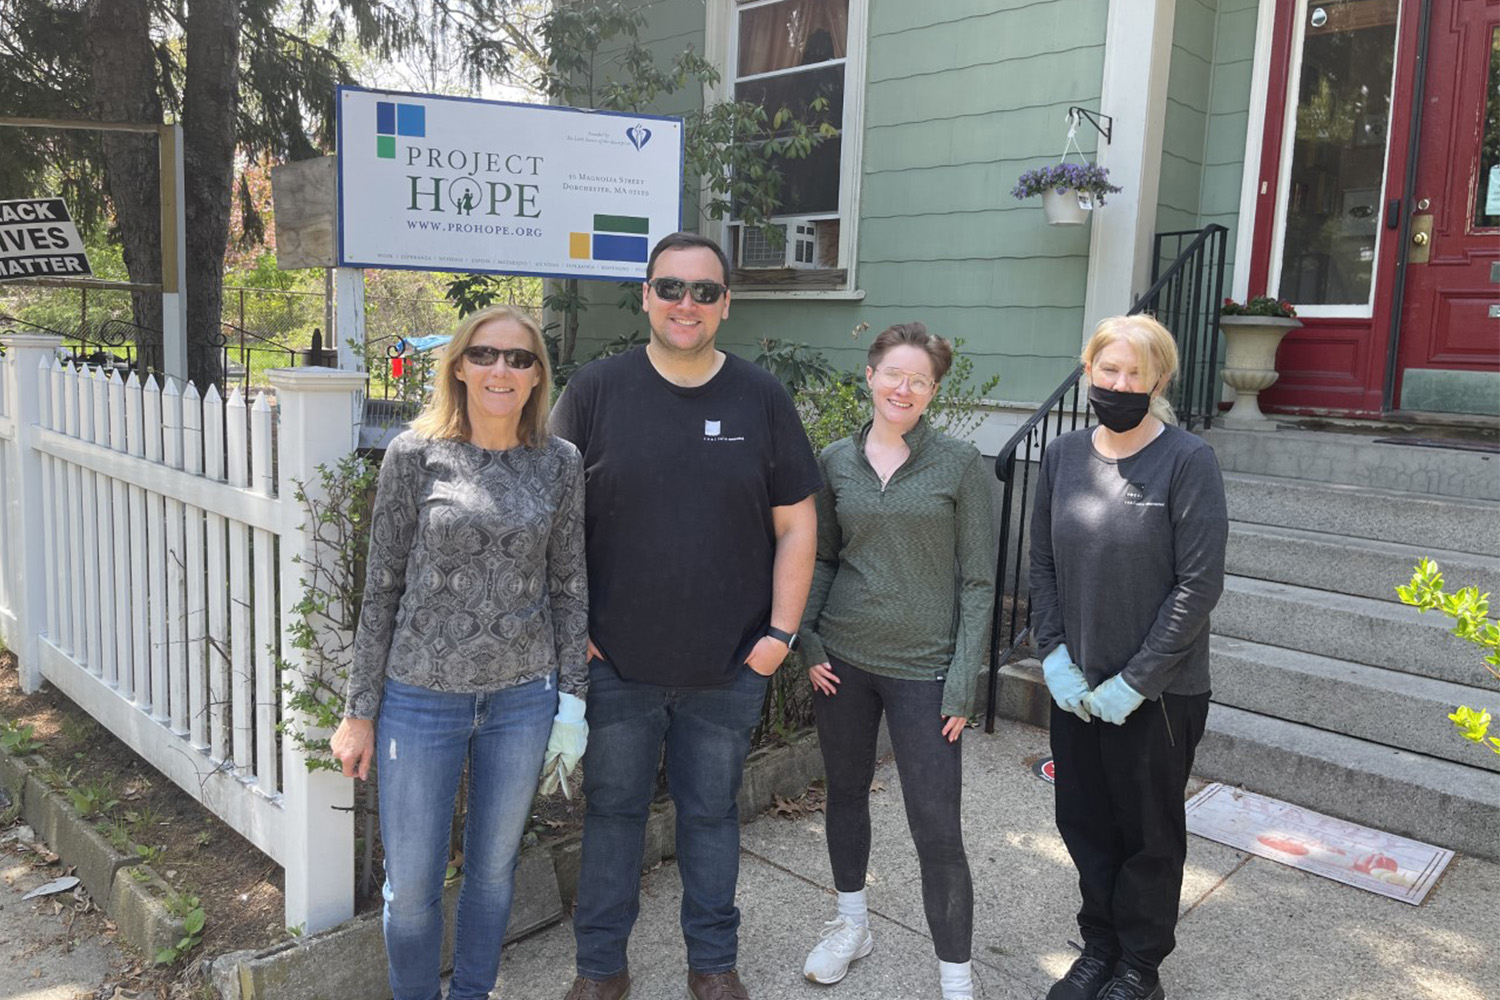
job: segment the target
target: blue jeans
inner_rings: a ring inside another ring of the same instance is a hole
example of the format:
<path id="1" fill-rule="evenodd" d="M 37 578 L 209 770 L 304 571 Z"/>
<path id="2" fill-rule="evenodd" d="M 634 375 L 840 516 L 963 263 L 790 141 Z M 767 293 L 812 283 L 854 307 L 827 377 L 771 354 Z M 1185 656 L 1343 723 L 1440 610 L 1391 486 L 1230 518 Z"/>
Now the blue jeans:
<path id="1" fill-rule="evenodd" d="M 739 912 L 734 903 L 739 864 L 740 827 L 737 799 L 750 742 L 765 699 L 767 679 L 744 666 L 725 687 L 674 689 L 623 680 L 607 662 L 591 662 L 587 715 L 590 737 L 583 763 L 586 803 L 578 903 L 574 918 L 578 974 L 603 980 L 627 968 L 627 942 L 638 912 L 645 829 L 664 745 L 670 792 L 676 808 L 676 854 L 683 887 L 681 918 L 689 968 L 702 973 L 724 972 L 736 967 Z"/>
<path id="2" fill-rule="evenodd" d="M 442 893 L 449 852 L 449 836 L 459 782 L 466 760 L 470 769 L 462 883 L 458 903 L 450 1000 L 483 1000 L 496 983 L 503 937 L 509 918 L 519 846 L 530 811 L 558 699 L 555 681 L 551 677 L 487 693 L 454 695 L 387 679 L 378 718 L 376 745 L 380 802 L 379 814 L 386 869 L 383 923 L 393 1000 L 439 1000 L 443 929 Z"/>

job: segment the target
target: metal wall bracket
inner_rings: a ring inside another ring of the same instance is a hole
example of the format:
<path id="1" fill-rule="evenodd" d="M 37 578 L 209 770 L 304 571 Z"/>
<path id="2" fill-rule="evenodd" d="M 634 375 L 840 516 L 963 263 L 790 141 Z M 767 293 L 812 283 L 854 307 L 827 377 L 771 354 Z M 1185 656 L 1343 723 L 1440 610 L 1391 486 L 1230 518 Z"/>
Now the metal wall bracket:
<path id="1" fill-rule="evenodd" d="M 1110 141 L 1112 136 L 1112 116 L 1092 112 L 1078 106 L 1071 106 L 1067 113 L 1069 118 L 1075 126 L 1082 120 L 1087 120 L 1103 137 L 1107 145 Z"/>

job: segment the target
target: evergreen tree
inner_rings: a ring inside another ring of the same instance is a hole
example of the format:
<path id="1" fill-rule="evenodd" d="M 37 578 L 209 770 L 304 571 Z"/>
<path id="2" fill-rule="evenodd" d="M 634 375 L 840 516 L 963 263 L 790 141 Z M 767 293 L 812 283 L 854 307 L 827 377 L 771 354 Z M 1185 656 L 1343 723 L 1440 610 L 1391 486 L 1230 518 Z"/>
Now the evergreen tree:
<path id="1" fill-rule="evenodd" d="M 186 254 L 190 377 L 201 385 L 218 378 L 220 313 L 236 151 L 298 161 L 332 151 L 335 86 L 356 81 L 340 53 L 356 49 L 388 61 L 423 56 L 438 42 L 474 84 L 504 76 L 512 47 L 526 36 L 507 16 L 536 6 L 524 0 L 341 0 L 320 4 L 310 0 L 0 0 L 0 58 L 8 68 L 0 77 L 0 116 L 144 122 L 180 121 L 183 129 L 187 226 Z M 132 281 L 152 284 L 161 281 L 160 183 L 155 137 L 122 132 L 69 132 L 0 128 L 0 190 L 8 197 L 62 192 L 83 222 L 113 217 Z M 146 351 L 159 350 L 162 322 L 158 296 L 134 295 L 135 323 Z"/>

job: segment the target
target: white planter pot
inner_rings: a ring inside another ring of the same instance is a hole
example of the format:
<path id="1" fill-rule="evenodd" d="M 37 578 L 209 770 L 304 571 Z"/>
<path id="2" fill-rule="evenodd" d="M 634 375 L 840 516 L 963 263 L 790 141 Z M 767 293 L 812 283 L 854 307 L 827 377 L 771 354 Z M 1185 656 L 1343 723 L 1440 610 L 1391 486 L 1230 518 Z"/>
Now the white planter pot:
<path id="1" fill-rule="evenodd" d="M 1280 376 L 1274 365 L 1280 342 L 1286 334 L 1303 325 L 1294 318 L 1255 316 L 1220 316 L 1220 325 L 1226 344 L 1226 358 L 1221 377 L 1236 393 L 1234 404 L 1221 420 L 1221 425 L 1228 428 L 1256 430 L 1275 430 L 1275 424 L 1261 412 L 1258 400 L 1259 393 L 1274 384 Z"/>
<path id="2" fill-rule="evenodd" d="M 1087 219 L 1093 202 L 1088 202 L 1089 207 L 1084 207 L 1084 199 L 1088 196 L 1081 196 L 1075 189 L 1059 189 L 1049 188 L 1042 192 L 1043 207 L 1049 225 L 1082 225 Z"/>

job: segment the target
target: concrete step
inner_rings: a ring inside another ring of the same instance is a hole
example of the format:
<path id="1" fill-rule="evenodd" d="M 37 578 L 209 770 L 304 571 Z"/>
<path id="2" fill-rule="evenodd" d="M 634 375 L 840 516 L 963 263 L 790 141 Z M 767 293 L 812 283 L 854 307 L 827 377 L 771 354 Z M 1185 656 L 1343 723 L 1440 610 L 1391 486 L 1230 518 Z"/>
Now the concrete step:
<path id="1" fill-rule="evenodd" d="M 1447 716 L 1459 705 L 1490 709 L 1500 716 L 1500 684 L 1486 688 L 1440 681 L 1278 647 L 1216 635 L 1212 637 L 1213 702 L 1500 773 L 1500 754 L 1460 738 Z M 1474 680 L 1481 685 L 1488 676 L 1476 662 Z"/>
<path id="2" fill-rule="evenodd" d="M 1378 443 L 1378 436 L 1286 429 L 1271 432 L 1230 430 L 1216 427 L 1203 435 L 1213 446 L 1223 471 L 1450 497 L 1500 501 L 1500 453 L 1441 447 L 1424 447 L 1395 443 Z"/>
<path id="3" fill-rule="evenodd" d="M 1207 731 L 1197 751 L 1194 773 L 1371 827 L 1480 857 L 1500 860 L 1500 774 L 1297 724 L 1228 706 L 1215 705 L 1210 709 Z"/>
<path id="4" fill-rule="evenodd" d="M 1458 499 L 1338 484 L 1323 484 L 1241 473 L 1226 473 L 1224 477 L 1230 519 L 1240 522 L 1287 527 L 1363 539 L 1376 539 L 1417 547 L 1500 557 L 1500 502 L 1472 499 Z"/>
<path id="5" fill-rule="evenodd" d="M 1286 648 L 1459 684 L 1471 684 L 1485 677 L 1480 648 L 1451 634 L 1451 621 L 1435 612 L 1422 613 L 1405 605 L 1231 575 L 1210 622 L 1213 634 Z"/>
<path id="6" fill-rule="evenodd" d="M 1366 825 L 1476 856 L 1500 860 L 1500 839 L 1493 834 L 1500 826 L 1500 774 L 1489 771 L 1216 703 L 1223 671 L 1215 675 L 1215 703 L 1210 709 L 1205 737 L 1197 749 L 1193 773 Z M 1037 662 L 1029 660 L 1002 667 L 997 700 L 997 714 L 1044 727 L 1049 725 L 1051 703 Z"/>
<path id="7" fill-rule="evenodd" d="M 1231 522 L 1226 559 L 1228 573 L 1251 578 L 1294 584 L 1318 590 L 1337 592 L 1400 603 L 1394 587 L 1408 582 L 1417 563 L 1424 557 L 1433 558 L 1441 567 L 1450 590 L 1473 585 L 1482 593 L 1500 594 L 1500 558 L 1330 534 L 1280 526 Z"/>

